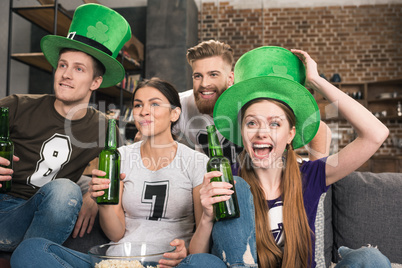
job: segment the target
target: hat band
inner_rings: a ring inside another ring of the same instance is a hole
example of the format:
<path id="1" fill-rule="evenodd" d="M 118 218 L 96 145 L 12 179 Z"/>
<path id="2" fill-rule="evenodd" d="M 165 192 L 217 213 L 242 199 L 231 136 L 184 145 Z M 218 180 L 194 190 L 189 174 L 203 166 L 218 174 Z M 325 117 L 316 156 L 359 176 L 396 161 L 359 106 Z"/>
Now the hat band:
<path id="1" fill-rule="evenodd" d="M 94 40 L 81 35 L 78 35 L 74 32 L 70 32 L 67 37 L 69 39 L 81 42 L 99 50 L 109 55 L 110 56 L 114 55 L 113 54 L 109 49 L 100 43 Z"/>

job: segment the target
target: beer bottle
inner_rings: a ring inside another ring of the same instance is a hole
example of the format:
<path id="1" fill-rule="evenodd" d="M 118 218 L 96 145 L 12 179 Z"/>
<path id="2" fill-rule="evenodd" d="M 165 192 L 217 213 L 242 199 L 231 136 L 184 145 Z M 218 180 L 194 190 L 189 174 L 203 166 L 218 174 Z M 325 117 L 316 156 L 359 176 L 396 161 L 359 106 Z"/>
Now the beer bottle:
<path id="1" fill-rule="evenodd" d="M 216 222 L 223 219 L 236 218 L 240 216 L 240 213 L 236 194 L 235 187 L 230 164 L 229 160 L 223 156 L 223 151 L 217 136 L 216 129 L 215 125 L 207 126 L 208 140 L 210 159 L 207 164 L 207 171 L 219 171 L 223 173 L 223 175 L 219 177 L 214 177 L 210 181 L 227 182 L 233 185 L 234 192 L 229 200 L 217 203 L 214 204 L 214 210 Z"/>
<path id="2" fill-rule="evenodd" d="M 10 165 L 6 166 L 1 166 L 3 167 L 11 169 L 13 168 L 13 164 L 14 146 L 13 142 L 9 139 L 9 108 L 7 107 L 1 107 L 0 110 L 0 156 L 10 161 Z M 11 180 L 7 181 L 1 181 L 1 185 L 0 192 L 3 193 L 7 192 L 11 190 L 12 182 Z"/>
<path id="3" fill-rule="evenodd" d="M 99 170 L 106 172 L 106 175 L 100 178 L 106 178 L 110 179 L 109 188 L 104 190 L 105 193 L 101 196 L 97 197 L 97 204 L 119 204 L 120 176 L 120 154 L 117 149 L 116 123 L 115 119 L 108 119 L 108 126 L 106 135 L 105 148 L 101 152 L 99 156 Z"/>

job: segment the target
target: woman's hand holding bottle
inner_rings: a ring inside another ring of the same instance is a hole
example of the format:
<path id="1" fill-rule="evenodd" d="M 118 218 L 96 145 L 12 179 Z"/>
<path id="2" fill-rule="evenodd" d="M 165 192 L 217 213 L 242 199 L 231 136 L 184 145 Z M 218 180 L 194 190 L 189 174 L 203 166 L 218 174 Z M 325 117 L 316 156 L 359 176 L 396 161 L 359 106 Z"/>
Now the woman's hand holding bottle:
<path id="1" fill-rule="evenodd" d="M 211 178 L 222 176 L 222 172 L 216 171 L 205 173 L 204 177 L 203 184 L 200 190 L 200 196 L 201 202 L 203 209 L 203 217 L 207 217 L 209 221 L 213 222 L 215 217 L 214 213 L 213 204 L 220 202 L 229 200 L 234 191 L 230 189 L 234 187 L 230 183 L 224 182 L 211 182 Z"/>
<path id="2" fill-rule="evenodd" d="M 104 194 L 104 190 L 109 188 L 110 180 L 111 179 L 101 178 L 98 177 L 102 177 L 106 175 L 106 172 L 96 169 L 95 168 L 92 172 L 92 179 L 89 183 L 89 187 L 88 191 L 93 199 L 96 201 L 96 198 L 103 195 Z M 127 176 L 123 173 L 120 174 L 120 179 L 122 180 Z"/>

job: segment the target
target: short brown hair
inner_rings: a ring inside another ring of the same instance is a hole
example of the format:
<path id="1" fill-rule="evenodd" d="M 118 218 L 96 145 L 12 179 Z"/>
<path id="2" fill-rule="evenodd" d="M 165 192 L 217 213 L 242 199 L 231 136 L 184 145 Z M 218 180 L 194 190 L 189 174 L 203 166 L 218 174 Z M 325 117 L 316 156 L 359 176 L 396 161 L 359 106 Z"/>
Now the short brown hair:
<path id="1" fill-rule="evenodd" d="M 232 48 L 229 45 L 219 41 L 212 40 L 202 42 L 195 46 L 188 49 L 186 55 L 188 63 L 192 66 L 192 63 L 197 60 L 211 57 L 216 56 L 221 56 L 226 63 L 227 63 L 233 68 L 234 61 L 233 52 Z"/>

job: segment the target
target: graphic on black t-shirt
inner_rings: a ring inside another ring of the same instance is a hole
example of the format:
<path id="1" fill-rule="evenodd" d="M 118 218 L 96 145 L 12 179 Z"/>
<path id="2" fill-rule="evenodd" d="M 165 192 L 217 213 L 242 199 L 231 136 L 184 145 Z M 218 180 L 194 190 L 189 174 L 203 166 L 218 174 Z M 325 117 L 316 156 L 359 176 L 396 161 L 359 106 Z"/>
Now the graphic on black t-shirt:
<path id="1" fill-rule="evenodd" d="M 271 232 L 274 238 L 276 243 L 280 246 L 284 240 L 283 233 L 284 233 L 283 226 L 283 215 L 282 217 L 283 209 L 283 202 L 282 202 L 279 197 L 278 199 L 268 201 L 269 213 L 269 218 L 271 226 Z"/>
<path id="2" fill-rule="evenodd" d="M 232 165 L 237 162 L 237 155 L 241 153 L 243 149 L 243 148 L 231 142 L 224 137 L 220 140 L 220 141 L 223 151 L 223 155 L 229 160 L 231 165 Z M 208 139 L 207 132 L 203 130 L 200 130 L 197 135 L 197 142 L 199 143 L 203 150 L 206 155 L 209 156 L 208 143 Z"/>
<path id="3" fill-rule="evenodd" d="M 283 232 L 283 223 L 279 223 L 278 226 L 278 228 L 274 229 L 271 230 L 272 233 L 276 243 L 278 244 Z"/>
<path id="4" fill-rule="evenodd" d="M 27 178 L 27 184 L 36 187 L 41 187 L 45 184 L 56 178 L 58 172 L 62 169 L 64 165 L 68 163 L 70 159 L 72 151 L 72 148 L 69 136 L 64 135 L 60 134 L 54 134 L 51 138 L 45 141 L 42 145 L 40 153 L 41 159 L 37 163 L 36 169 L 34 173 Z"/>
<path id="5" fill-rule="evenodd" d="M 150 213 L 147 219 L 157 221 L 164 217 L 165 217 L 167 203 L 168 197 L 169 185 L 169 181 L 160 181 L 156 182 L 144 182 L 142 197 L 141 202 L 151 204 Z"/>

